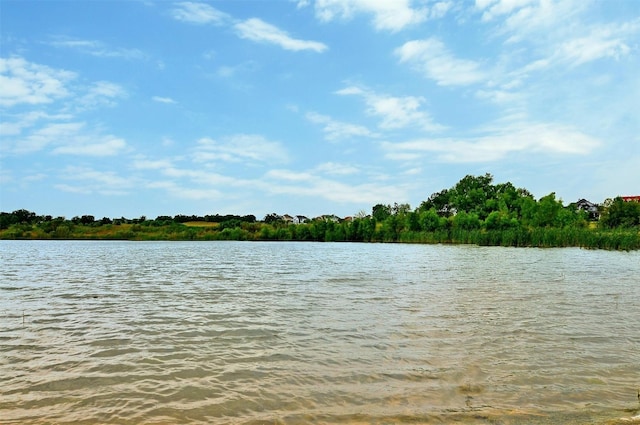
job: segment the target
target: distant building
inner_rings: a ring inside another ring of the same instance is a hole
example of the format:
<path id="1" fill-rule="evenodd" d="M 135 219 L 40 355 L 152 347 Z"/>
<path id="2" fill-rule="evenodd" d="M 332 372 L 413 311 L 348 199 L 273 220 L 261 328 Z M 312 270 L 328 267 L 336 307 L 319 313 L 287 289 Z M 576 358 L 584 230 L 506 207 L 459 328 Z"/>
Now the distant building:
<path id="1" fill-rule="evenodd" d="M 301 215 L 296 215 L 293 220 L 294 224 L 301 224 L 306 222 L 310 220 L 305 216 Z"/>
<path id="2" fill-rule="evenodd" d="M 331 214 L 327 214 L 315 218 L 314 220 L 323 221 L 328 221 L 337 223 L 341 221 L 341 220 L 338 216 Z"/>
<path id="3" fill-rule="evenodd" d="M 282 217 L 283 221 L 287 223 L 293 223 L 294 219 L 293 217 L 287 214 L 284 214 Z"/>
<path id="4" fill-rule="evenodd" d="M 589 215 L 589 219 L 594 220 L 598 220 L 600 216 L 599 210 L 598 209 L 598 205 L 591 202 L 585 199 L 581 199 L 574 204 L 578 210 L 586 211 Z"/>
<path id="5" fill-rule="evenodd" d="M 301 224 L 306 222 L 310 220 L 305 216 L 301 215 L 292 216 L 288 214 L 284 214 L 281 219 L 286 223 L 291 224 Z"/>
<path id="6" fill-rule="evenodd" d="M 626 202 L 640 202 L 640 195 L 638 196 L 621 196 L 622 200 Z"/>

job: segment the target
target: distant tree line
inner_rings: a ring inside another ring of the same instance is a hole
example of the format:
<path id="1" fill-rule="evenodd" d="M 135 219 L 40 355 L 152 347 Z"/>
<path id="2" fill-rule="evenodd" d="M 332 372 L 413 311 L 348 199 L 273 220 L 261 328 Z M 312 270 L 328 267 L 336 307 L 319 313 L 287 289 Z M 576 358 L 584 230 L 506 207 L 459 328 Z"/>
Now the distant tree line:
<path id="1" fill-rule="evenodd" d="M 338 220 L 333 216 L 324 216 L 299 224 L 292 224 L 276 214 L 268 214 L 260 222 L 252 215 L 160 216 L 152 220 L 142 217 L 135 219 L 118 218 L 114 219 L 104 218 L 96 220 L 94 216 L 84 215 L 67 220 L 63 217 L 39 216 L 27 210 L 0 213 L 0 238 L 7 239 L 122 239 L 145 240 L 269 240 L 436 243 L 470 243 L 482 245 L 527 246 L 549 247 L 558 246 L 576 246 L 611 249 L 640 249 L 640 202 L 624 202 L 621 198 L 609 199 L 600 206 L 599 220 L 594 222 L 589 213 L 572 204 L 566 206 L 551 193 L 536 200 L 531 193 L 508 182 L 495 185 L 490 174 L 478 176 L 467 175 L 451 188 L 434 193 L 413 210 L 408 204 L 378 204 L 372 207 L 371 214 L 361 213 L 353 218 Z"/>
<path id="2" fill-rule="evenodd" d="M 253 215 L 238 216 L 240 215 L 218 215 L 220 214 L 202 216 L 192 215 L 159 216 L 154 219 L 147 219 L 146 216 L 131 219 L 123 217 L 113 219 L 105 217 L 98 219 L 91 215 L 76 216 L 68 220 L 64 217 L 58 217 L 54 218 L 49 215 L 38 215 L 25 209 L 21 209 L 10 213 L 4 212 L 0 212 L 0 230 L 8 229 L 12 225 L 19 224 L 40 225 L 44 223 L 62 223 L 67 222 L 89 226 L 99 226 L 113 224 L 117 225 L 128 224 L 163 225 L 174 223 L 201 222 L 206 223 L 222 223 L 226 222 L 249 223 L 255 223 L 257 218 Z"/>

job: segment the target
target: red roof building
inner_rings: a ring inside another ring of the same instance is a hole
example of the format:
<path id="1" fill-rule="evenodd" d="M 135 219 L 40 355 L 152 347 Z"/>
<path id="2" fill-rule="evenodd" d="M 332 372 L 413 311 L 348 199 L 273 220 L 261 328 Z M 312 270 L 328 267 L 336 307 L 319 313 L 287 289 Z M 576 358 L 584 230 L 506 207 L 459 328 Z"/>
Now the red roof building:
<path id="1" fill-rule="evenodd" d="M 640 202 L 640 196 L 621 196 L 622 200 L 626 202 L 632 202 L 630 201 Z"/>

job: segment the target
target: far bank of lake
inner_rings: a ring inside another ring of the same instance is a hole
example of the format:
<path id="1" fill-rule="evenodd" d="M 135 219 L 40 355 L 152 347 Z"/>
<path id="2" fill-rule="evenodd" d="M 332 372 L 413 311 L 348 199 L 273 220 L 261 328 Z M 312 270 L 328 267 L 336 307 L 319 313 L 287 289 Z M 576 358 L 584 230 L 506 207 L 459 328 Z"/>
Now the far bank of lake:
<path id="1" fill-rule="evenodd" d="M 161 241 L 214 241 L 218 240 L 251 241 L 355 242 L 390 242 L 428 244 L 471 244 L 484 246 L 533 247 L 575 247 L 612 250 L 640 250 L 640 231 L 636 228 L 601 229 L 595 226 L 569 227 L 518 227 L 503 229 L 493 229 L 449 227 L 431 231 L 415 231 L 399 225 L 391 227 L 386 223 L 379 223 L 371 219 L 356 219 L 342 222 L 324 221 L 314 221 L 298 224 L 233 221 L 229 223 L 191 222 L 184 223 L 149 220 L 132 223 L 82 224 L 67 220 L 30 224 L 17 224 L 0 231 L 0 240 L 110 240 Z"/>

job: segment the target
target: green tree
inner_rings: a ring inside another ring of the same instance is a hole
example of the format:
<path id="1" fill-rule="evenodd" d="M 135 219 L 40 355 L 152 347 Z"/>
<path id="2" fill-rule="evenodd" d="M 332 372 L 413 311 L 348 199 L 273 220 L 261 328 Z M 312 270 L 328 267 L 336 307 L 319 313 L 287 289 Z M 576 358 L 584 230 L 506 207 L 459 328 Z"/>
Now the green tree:
<path id="1" fill-rule="evenodd" d="M 555 197 L 555 192 L 553 192 L 543 197 L 538 201 L 536 213 L 534 217 L 534 222 L 537 227 L 553 227 L 558 225 L 558 215 L 563 207 L 561 202 L 557 201 Z"/>
<path id="2" fill-rule="evenodd" d="M 629 227 L 640 226 L 640 202 L 626 202 L 620 197 L 616 197 L 605 210 L 600 222 L 601 226 L 606 228 Z"/>
<path id="3" fill-rule="evenodd" d="M 372 217 L 378 221 L 379 222 L 383 222 L 392 214 L 391 207 L 390 205 L 378 204 L 376 204 L 372 209 Z"/>
<path id="4" fill-rule="evenodd" d="M 486 202 L 495 197 L 495 189 L 492 184 L 493 178 L 491 174 L 488 173 L 483 176 L 475 176 L 467 175 L 456 184 L 452 190 L 453 194 L 452 199 L 453 206 L 458 212 L 463 211 L 469 213 L 476 213 L 480 219 L 484 220 L 489 213 L 487 209 L 492 204 Z"/>
<path id="5" fill-rule="evenodd" d="M 453 227 L 459 229 L 466 230 L 470 230 L 479 229 L 481 226 L 481 221 L 476 213 L 469 213 L 462 211 L 456 214 L 453 218 Z"/>
<path id="6" fill-rule="evenodd" d="M 431 209 L 435 210 L 438 214 L 446 217 L 450 216 L 454 212 L 454 208 L 451 200 L 453 193 L 447 189 L 445 189 L 431 195 L 427 200 L 422 202 L 418 208 L 419 212 L 427 211 Z"/>
<path id="7" fill-rule="evenodd" d="M 432 232 L 440 229 L 445 227 L 446 219 L 441 217 L 436 211 L 433 207 L 428 210 L 419 213 L 419 222 L 421 229 L 428 232 Z"/>

